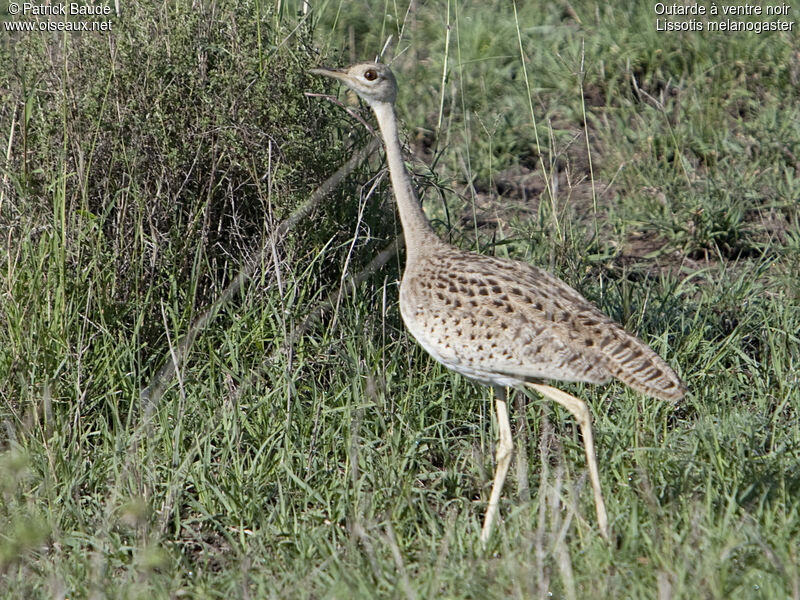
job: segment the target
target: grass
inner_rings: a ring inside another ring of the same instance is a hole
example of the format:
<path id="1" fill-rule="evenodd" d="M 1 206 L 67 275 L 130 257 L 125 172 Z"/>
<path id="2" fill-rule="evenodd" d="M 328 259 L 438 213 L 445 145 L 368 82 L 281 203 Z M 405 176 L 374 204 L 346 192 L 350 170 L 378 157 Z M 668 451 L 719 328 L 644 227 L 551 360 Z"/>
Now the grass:
<path id="1" fill-rule="evenodd" d="M 796 91 L 800 73 L 797 33 L 714 35 L 657 33 L 651 8 L 611 3 L 418 3 L 414 6 L 321 1 L 306 18 L 293 2 L 192 12 L 180 3 L 133 14 L 150 28 L 117 29 L 119 48 L 134 50 L 168 40 L 184 49 L 177 62 L 133 60 L 114 74 L 88 59 L 108 38 L 59 39 L 51 63 L 17 63 L 4 82 L 32 82 L 25 90 L 9 84 L 0 108 L 0 210 L 2 301 L 0 342 L 0 585 L 5 597 L 468 598 L 542 597 L 711 598 L 800 598 L 800 351 L 800 122 Z M 494 467 L 491 393 L 434 363 L 404 331 L 396 306 L 401 257 L 354 283 L 348 281 L 399 232 L 379 161 L 366 161 L 284 239 L 270 242 L 270 231 L 363 144 L 364 129 L 339 106 L 302 92 L 322 90 L 322 83 L 291 74 L 318 62 L 340 64 L 377 55 L 389 33 L 396 41 L 394 66 L 401 86 L 399 109 L 425 205 L 440 234 L 461 245 L 546 266 L 648 342 L 680 372 L 691 392 L 677 408 L 645 398 L 620 385 L 563 387 L 589 401 L 613 539 L 607 546 L 597 532 L 580 437 L 569 415 L 534 398 L 516 398 L 512 417 L 518 449 L 501 505 L 502 520 L 486 551 L 477 540 Z M 259 267 L 219 306 L 184 356 L 180 344 L 200 316 L 252 260 Z M 140 400 L 164 363 L 175 367 L 153 407 Z M 79 89 L 93 102 L 71 104 L 75 119 L 51 108 L 66 89 Z M 124 100 L 133 93 L 163 103 L 155 121 Z M 199 100 L 175 132 L 161 129 L 189 96 Z M 38 35 L 22 39 L 13 51 L 34 51 L 48 39 Z M 199 67 L 212 65 L 219 79 L 202 88 Z M 288 126 L 282 144 L 263 146 L 280 124 Z M 247 90 L 266 83 L 264 106 Z M 297 171 L 306 159 L 315 169 L 304 181 Z M 73 44 L 84 62 L 62 60 Z M 155 27 L 168 14 L 176 28 Z M 140 31 L 125 43 L 121 31 Z"/>

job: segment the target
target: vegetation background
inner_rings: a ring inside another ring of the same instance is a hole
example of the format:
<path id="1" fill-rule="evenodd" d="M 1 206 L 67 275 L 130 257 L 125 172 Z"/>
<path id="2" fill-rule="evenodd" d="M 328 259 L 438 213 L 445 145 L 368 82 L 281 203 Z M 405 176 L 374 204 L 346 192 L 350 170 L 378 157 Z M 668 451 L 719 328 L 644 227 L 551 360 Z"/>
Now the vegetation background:
<path id="1" fill-rule="evenodd" d="M 660 33 L 652 3 L 482 0 L 385 2 L 369 1 L 123 2 L 110 34 L 9 33 L 10 6 L 0 1 L 0 377 L 0 595 L 5 598 L 552 598 L 800 598 L 800 38 L 797 33 Z M 460 246 L 548 267 L 649 343 L 679 371 L 691 392 L 676 408 L 642 397 L 620 385 L 563 387 L 589 401 L 613 535 L 609 546 L 598 535 L 579 434 L 568 414 L 518 394 L 513 417 L 518 450 L 501 506 L 502 521 L 485 551 L 477 539 L 494 468 L 490 392 L 437 365 L 405 333 L 395 305 L 402 255 L 392 243 L 400 233 L 380 153 L 372 151 L 368 110 L 306 69 L 373 58 L 385 50 L 401 85 L 398 108 L 414 174 L 428 214 L 443 237 Z"/>

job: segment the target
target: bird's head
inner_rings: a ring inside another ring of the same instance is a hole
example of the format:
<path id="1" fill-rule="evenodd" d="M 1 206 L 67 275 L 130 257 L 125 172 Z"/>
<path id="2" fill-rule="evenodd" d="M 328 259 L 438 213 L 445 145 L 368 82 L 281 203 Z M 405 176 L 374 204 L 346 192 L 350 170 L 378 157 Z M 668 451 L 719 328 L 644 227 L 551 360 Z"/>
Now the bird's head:
<path id="1" fill-rule="evenodd" d="M 378 63 L 367 62 L 355 64 L 342 70 L 334 70 L 318 68 L 309 70 L 311 73 L 328 76 L 340 81 L 355 92 L 371 106 L 381 103 L 394 104 L 397 93 L 397 85 L 394 75 L 388 66 Z"/>

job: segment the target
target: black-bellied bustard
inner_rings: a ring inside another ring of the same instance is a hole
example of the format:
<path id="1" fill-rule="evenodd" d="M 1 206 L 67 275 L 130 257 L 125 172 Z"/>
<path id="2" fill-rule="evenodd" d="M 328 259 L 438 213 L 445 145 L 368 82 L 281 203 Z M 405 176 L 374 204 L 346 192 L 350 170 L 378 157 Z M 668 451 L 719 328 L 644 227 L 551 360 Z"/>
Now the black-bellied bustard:
<path id="1" fill-rule="evenodd" d="M 394 107 L 397 93 L 396 78 L 387 66 L 377 63 L 360 63 L 343 70 L 315 69 L 311 72 L 339 80 L 365 100 L 375 113 L 383 137 L 390 175 L 406 243 L 406 264 L 400 287 L 400 311 L 406 327 L 425 350 L 445 366 L 468 377 L 500 388 L 529 386 L 569 410 L 581 428 L 601 535 L 608 541 L 608 520 L 598 475 L 589 410 L 585 402 L 542 382 L 548 380 L 577 381 L 602 384 L 615 377 L 641 393 L 676 402 L 687 390 L 675 372 L 641 340 L 628 333 L 569 286 L 546 271 L 526 264 L 465 251 L 443 242 L 431 228 L 421 208 L 403 160 Z M 496 397 L 496 412 L 499 431 L 495 475 L 481 535 L 484 545 L 490 536 L 513 447 L 504 393 Z"/>

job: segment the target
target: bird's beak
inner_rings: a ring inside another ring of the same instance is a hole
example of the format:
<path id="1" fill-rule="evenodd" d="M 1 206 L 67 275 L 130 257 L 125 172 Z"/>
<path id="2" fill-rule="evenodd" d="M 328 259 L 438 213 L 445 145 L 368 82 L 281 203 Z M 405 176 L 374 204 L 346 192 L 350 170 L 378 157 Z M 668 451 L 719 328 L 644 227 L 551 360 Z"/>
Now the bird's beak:
<path id="1" fill-rule="evenodd" d="M 348 76 L 344 71 L 322 68 L 314 68 L 309 70 L 310 73 L 317 75 L 321 75 L 329 77 L 336 79 L 345 83 L 348 81 Z"/>

